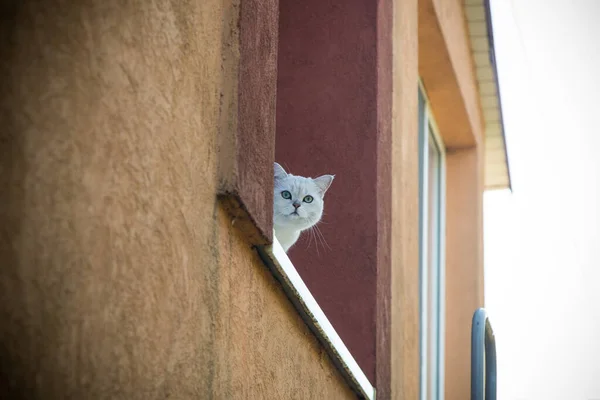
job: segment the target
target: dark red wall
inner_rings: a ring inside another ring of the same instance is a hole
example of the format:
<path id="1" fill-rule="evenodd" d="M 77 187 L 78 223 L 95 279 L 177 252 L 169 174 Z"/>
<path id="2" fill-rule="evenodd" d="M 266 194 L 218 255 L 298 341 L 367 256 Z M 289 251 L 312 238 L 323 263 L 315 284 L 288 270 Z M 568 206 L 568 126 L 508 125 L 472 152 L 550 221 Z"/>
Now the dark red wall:
<path id="1" fill-rule="evenodd" d="M 328 243 L 328 247 L 319 246 L 318 252 L 313 240 L 309 248 L 307 234 L 289 252 L 290 257 L 316 299 L 371 382 L 375 384 L 376 327 L 377 215 L 377 2 L 369 0 L 332 1 L 328 0 L 280 0 L 276 138 L 276 160 L 294 174 L 314 177 L 324 173 L 335 174 L 335 179 L 325 198 L 325 215 L 319 227 Z"/>

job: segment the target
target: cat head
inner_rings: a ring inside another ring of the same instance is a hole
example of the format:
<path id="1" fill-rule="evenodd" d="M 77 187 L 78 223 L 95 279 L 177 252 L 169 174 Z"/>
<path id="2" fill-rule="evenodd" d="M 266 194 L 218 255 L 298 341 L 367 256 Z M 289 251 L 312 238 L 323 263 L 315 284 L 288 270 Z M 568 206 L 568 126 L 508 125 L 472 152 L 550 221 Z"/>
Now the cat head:
<path id="1" fill-rule="evenodd" d="M 278 226 L 299 230 L 306 229 L 316 224 L 322 218 L 324 203 L 324 195 L 334 179 L 334 175 L 323 175 L 317 178 L 312 178 L 297 176 L 287 173 L 278 163 L 274 163 L 274 224 Z"/>

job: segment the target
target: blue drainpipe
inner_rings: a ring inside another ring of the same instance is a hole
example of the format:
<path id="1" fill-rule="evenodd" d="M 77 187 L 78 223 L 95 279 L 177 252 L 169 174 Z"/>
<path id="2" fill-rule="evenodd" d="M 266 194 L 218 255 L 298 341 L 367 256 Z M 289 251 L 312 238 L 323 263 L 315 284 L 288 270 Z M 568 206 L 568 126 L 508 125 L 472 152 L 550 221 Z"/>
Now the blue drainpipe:
<path id="1" fill-rule="evenodd" d="M 471 400 L 496 400 L 497 377 L 496 362 L 496 350 L 494 334 L 487 313 L 484 308 L 480 308 L 474 313 L 472 321 L 471 344 Z"/>

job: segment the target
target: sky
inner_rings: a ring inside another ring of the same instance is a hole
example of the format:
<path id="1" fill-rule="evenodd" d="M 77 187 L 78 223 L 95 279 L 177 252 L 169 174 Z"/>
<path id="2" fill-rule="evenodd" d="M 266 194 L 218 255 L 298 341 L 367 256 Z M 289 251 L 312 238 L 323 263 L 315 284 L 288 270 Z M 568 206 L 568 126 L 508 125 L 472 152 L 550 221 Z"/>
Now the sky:
<path id="1" fill-rule="evenodd" d="M 600 400 L 600 128 L 600 0 L 491 0 L 496 54 L 513 191 L 489 191 L 484 195 L 485 241 L 485 275 L 486 305 L 496 337 L 498 357 L 498 400 Z"/>

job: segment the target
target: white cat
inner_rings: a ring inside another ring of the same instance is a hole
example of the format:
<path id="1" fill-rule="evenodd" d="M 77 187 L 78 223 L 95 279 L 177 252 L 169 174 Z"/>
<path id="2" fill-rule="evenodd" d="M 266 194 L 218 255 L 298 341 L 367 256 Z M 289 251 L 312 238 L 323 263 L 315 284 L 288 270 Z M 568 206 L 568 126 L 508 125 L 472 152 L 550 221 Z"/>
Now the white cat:
<path id="1" fill-rule="evenodd" d="M 276 162 L 274 168 L 274 224 L 275 236 L 286 252 L 298 239 L 302 231 L 310 228 L 319 222 L 323 214 L 324 202 L 324 195 L 334 179 L 334 175 L 324 175 L 313 179 L 289 174 Z"/>

